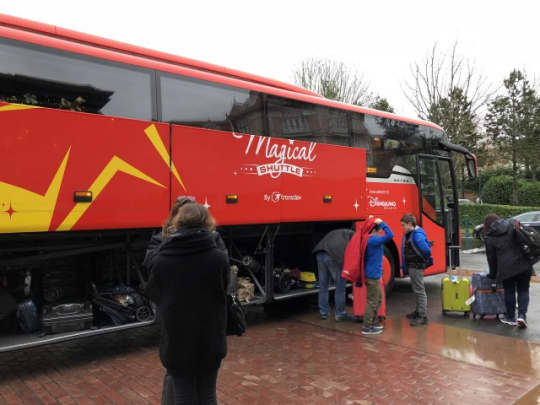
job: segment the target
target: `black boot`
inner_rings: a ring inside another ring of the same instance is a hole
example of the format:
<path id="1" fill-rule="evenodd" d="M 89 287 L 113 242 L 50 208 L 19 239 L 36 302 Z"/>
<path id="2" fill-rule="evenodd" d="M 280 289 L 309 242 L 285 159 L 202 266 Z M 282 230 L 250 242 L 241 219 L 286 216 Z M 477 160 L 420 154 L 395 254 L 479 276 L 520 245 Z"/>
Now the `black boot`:
<path id="1" fill-rule="evenodd" d="M 419 315 L 417 311 L 416 310 L 406 315 L 406 318 L 409 319 L 414 319 L 418 318 Z"/>
<path id="2" fill-rule="evenodd" d="M 422 317 L 418 316 L 411 321 L 410 326 L 414 327 L 416 326 L 420 326 L 427 325 L 428 321 L 427 317 Z"/>

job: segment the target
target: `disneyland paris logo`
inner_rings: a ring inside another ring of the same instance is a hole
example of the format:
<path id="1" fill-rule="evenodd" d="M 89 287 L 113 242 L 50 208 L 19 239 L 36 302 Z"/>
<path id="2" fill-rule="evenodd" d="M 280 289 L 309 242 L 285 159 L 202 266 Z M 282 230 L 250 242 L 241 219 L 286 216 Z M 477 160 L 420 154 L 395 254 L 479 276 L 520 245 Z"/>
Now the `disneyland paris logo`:
<path id="1" fill-rule="evenodd" d="M 371 208 L 374 208 L 381 207 L 385 209 L 396 209 L 397 205 L 396 201 L 389 201 L 381 200 L 377 197 L 369 196 L 369 203 L 368 203 Z"/>

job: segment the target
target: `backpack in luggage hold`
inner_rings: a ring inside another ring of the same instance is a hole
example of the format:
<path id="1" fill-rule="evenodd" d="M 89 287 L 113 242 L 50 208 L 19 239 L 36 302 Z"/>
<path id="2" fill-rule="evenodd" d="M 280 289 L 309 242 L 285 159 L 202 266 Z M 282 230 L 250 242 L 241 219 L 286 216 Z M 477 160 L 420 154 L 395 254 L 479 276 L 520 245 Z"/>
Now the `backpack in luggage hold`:
<path id="1" fill-rule="evenodd" d="M 365 284 L 360 287 L 353 286 L 353 312 L 355 316 L 359 318 L 359 320 L 363 320 L 366 305 L 367 293 Z M 377 314 L 380 321 L 386 318 L 386 304 L 385 289 L 383 280 L 380 277 L 380 285 L 382 298 L 382 302 Z"/>
<path id="2" fill-rule="evenodd" d="M 471 308 L 474 320 L 478 315 L 481 319 L 486 315 L 494 315 L 498 318 L 500 314 L 504 314 L 506 310 L 504 292 L 502 285 L 491 279 L 485 274 L 477 273 L 472 275 L 473 300 Z"/>
<path id="3" fill-rule="evenodd" d="M 466 278 L 459 278 L 454 275 L 446 276 L 442 279 L 441 286 L 442 291 L 441 295 L 442 299 L 442 310 L 443 314 L 450 312 L 463 312 L 465 317 L 467 317 L 472 308 L 466 303 L 470 297 L 470 281 Z"/>
<path id="4" fill-rule="evenodd" d="M 513 221 L 515 238 L 517 242 L 524 254 L 531 264 L 534 264 L 540 261 L 540 233 L 533 228 L 522 224 L 518 221 Z"/>
<path id="5" fill-rule="evenodd" d="M 38 311 L 36 306 L 31 299 L 27 299 L 19 304 L 17 310 L 16 315 L 19 326 L 22 331 L 26 333 L 32 333 L 38 331 L 40 328 L 40 321 Z"/>

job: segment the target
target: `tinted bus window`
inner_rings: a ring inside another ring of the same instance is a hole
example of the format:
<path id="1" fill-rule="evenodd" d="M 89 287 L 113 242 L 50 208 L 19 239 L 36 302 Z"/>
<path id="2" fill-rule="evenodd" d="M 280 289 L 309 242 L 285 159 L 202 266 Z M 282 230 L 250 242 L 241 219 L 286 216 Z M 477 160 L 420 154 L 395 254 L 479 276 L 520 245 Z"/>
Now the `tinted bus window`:
<path id="1" fill-rule="evenodd" d="M 322 106 L 279 97 L 269 96 L 267 106 L 270 136 L 275 137 L 339 145 L 350 146 L 350 137 L 347 112 Z"/>
<path id="2" fill-rule="evenodd" d="M 416 167 L 415 154 L 422 152 L 424 149 L 424 140 L 419 125 L 377 116 L 365 115 L 365 120 L 364 124 L 369 135 L 371 145 L 370 149 L 371 159 L 371 163 L 375 169 L 367 175 L 374 177 L 389 177 L 396 165 L 403 167 L 415 175 L 416 171 Z"/>
<path id="3" fill-rule="evenodd" d="M 152 120 L 152 105 L 151 72 L 145 70 L 93 59 L 57 50 L 1 39 L 0 44 L 0 101 L 27 104 L 55 108 L 148 120 Z"/>
<path id="4" fill-rule="evenodd" d="M 162 74 L 160 78 L 161 110 L 161 121 L 206 128 L 227 131 L 233 130 L 248 134 L 263 135 L 263 99 L 260 93 L 247 90 L 199 80 L 190 78 Z"/>

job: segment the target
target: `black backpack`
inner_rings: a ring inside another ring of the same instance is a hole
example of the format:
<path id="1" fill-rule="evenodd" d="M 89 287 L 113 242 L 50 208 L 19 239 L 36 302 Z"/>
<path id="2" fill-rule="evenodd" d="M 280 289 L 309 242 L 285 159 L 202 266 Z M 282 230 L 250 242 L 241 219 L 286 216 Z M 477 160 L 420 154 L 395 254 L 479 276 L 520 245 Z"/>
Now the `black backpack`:
<path id="1" fill-rule="evenodd" d="M 540 261 L 540 233 L 533 228 L 522 224 L 518 221 L 513 221 L 514 227 L 514 231 L 515 238 L 517 242 L 524 254 L 531 264 L 535 264 L 536 262 Z"/>

